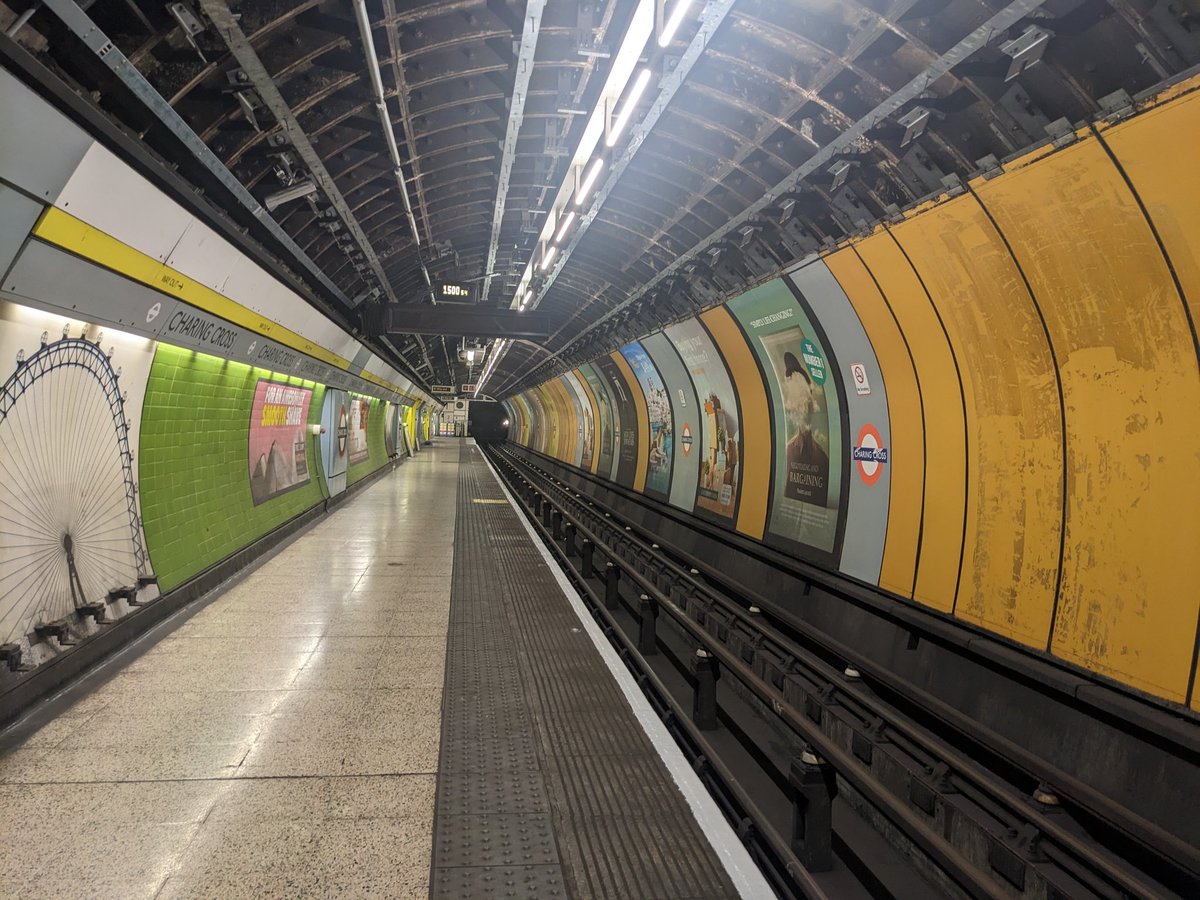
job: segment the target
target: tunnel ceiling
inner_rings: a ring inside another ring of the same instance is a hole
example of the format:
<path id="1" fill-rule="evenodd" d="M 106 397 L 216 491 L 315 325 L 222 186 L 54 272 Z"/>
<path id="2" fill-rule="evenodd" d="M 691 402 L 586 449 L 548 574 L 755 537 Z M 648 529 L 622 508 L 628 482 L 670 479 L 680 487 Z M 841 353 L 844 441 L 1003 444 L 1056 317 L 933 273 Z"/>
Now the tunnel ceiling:
<path id="1" fill-rule="evenodd" d="M 996 0 L 696 0 L 670 46 L 645 58 L 655 73 L 634 121 L 644 114 L 683 59 L 687 75 L 619 177 L 602 192 L 604 202 L 540 300 L 553 334 L 544 346 L 512 343 L 487 388 L 499 397 L 706 305 L 965 177 L 1081 122 L 1119 111 L 1126 99 L 1200 63 L 1200 15 L 1186 2 L 1103 0 L 1026 3 L 1025 12 L 939 75 L 938 60 L 1008 5 Z M 277 207 L 274 217 L 355 306 L 346 315 L 370 332 L 378 303 L 429 303 L 425 277 L 475 284 L 476 302 L 508 308 L 537 240 L 636 4 L 630 0 L 547 3 L 542 14 L 487 298 L 482 299 L 506 134 L 512 114 L 526 4 L 499 0 L 367 0 L 366 9 L 412 210 L 410 225 L 377 112 L 367 61 L 351 0 L 316 2 L 95 0 L 86 12 L 258 201 L 314 175 L 301 145 L 309 143 L 345 203 L 340 209 L 322 192 Z M 207 183 L 198 163 L 182 156 L 167 129 L 54 14 L 41 7 L 16 35 L 18 40 L 198 185 Z M 455 360 L 456 339 L 396 337 L 395 348 L 429 382 L 459 383 L 473 374 Z M 839 137 L 915 78 L 932 70 L 938 77 L 852 141 Z M 839 151 L 766 205 L 761 200 L 831 145 Z M 716 23 L 694 65 L 684 53 L 705 20 Z M 8 0 L 2 21 L 11 22 L 33 4 Z M 370 247 L 352 240 L 350 215 Z"/>

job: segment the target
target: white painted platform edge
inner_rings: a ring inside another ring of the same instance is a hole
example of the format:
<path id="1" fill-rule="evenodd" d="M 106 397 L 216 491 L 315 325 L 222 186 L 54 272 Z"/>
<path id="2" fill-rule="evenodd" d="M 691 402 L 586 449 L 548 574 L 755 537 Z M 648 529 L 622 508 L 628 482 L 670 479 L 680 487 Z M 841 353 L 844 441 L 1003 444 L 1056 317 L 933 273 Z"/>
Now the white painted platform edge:
<path id="1" fill-rule="evenodd" d="M 549 568 L 585 630 L 625 696 L 636 718 L 668 770 L 740 896 L 749 900 L 772 900 L 776 895 L 676 743 L 666 727 L 657 716 L 631 674 L 588 611 L 582 600 L 527 519 L 488 459 L 483 456 L 496 481 Z"/>

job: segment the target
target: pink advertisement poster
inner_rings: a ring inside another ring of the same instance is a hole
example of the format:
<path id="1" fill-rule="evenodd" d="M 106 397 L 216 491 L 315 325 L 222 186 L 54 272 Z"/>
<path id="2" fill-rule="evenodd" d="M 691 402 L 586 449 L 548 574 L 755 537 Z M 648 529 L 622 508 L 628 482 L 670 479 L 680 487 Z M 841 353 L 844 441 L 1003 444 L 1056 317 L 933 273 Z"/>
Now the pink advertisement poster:
<path id="1" fill-rule="evenodd" d="M 307 458 L 307 424 L 312 391 L 307 388 L 264 380 L 257 382 L 251 414 L 248 450 L 249 473 L 253 503 L 257 505 L 280 494 L 309 482 L 310 474 Z"/>
<path id="2" fill-rule="evenodd" d="M 369 458 L 368 430 L 368 417 L 371 404 L 369 399 L 360 397 L 352 397 L 351 402 L 349 439 L 349 462 L 353 465 L 364 461 Z"/>

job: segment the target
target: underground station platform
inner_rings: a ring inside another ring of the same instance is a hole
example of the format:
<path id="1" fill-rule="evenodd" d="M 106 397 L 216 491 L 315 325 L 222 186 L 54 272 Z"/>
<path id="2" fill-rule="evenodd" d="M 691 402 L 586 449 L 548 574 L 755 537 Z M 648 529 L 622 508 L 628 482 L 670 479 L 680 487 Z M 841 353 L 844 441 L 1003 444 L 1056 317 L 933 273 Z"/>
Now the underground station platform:
<path id="1" fill-rule="evenodd" d="M 4 732 L 0 759 L 0 806 L 6 811 L 0 853 L 0 895 L 123 897 L 271 896 L 724 898 L 773 896 L 749 856 L 576 594 L 550 563 L 473 440 L 447 438 L 253 566 L 186 608 Z"/>

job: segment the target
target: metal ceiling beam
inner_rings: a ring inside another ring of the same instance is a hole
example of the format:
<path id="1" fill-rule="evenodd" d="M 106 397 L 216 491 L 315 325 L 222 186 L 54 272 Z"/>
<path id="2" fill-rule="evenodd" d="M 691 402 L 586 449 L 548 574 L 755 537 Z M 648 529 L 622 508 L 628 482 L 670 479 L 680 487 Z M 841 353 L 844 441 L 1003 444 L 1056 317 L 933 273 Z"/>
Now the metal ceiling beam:
<path id="1" fill-rule="evenodd" d="M 350 305 L 349 298 L 279 224 L 213 152 L 161 94 L 150 84 L 137 68 L 113 43 L 74 0 L 45 0 L 44 4 L 79 38 L 183 145 L 192 155 L 232 196 L 236 201 L 267 229 L 273 239 L 285 248 L 305 272 L 342 304 Z"/>
<path id="2" fill-rule="evenodd" d="M 394 300 L 394 291 L 370 242 L 312 144 L 266 68 L 238 24 L 236 18 L 224 0 L 200 0 L 201 8 L 212 22 L 233 56 L 247 76 L 250 83 L 283 130 L 315 182 L 334 208 L 366 258 L 368 264 L 389 297 Z"/>
<path id="3" fill-rule="evenodd" d="M 865 137 L 871 128 L 895 114 L 909 101 L 921 96 L 934 82 L 1023 18 L 1041 7 L 1046 0 L 1014 0 L 935 60 L 920 74 L 885 100 L 826 145 L 749 207 L 671 263 L 623 301 L 578 333 L 524 376 L 525 380 L 540 377 L 539 373 L 589 334 L 680 271 L 685 264 L 725 239 L 739 228 L 758 218 L 782 196 L 796 191 L 805 179 L 828 166 L 837 156 Z M 499 396 L 523 376 L 519 374 L 509 378 Z"/>
<path id="4" fill-rule="evenodd" d="M 699 29 L 672 72 L 662 80 L 659 92 L 647 113 L 633 129 L 625 149 L 613 165 L 609 174 L 597 190 L 595 198 L 587 211 L 583 213 L 568 245 L 563 248 L 535 297 L 528 306 L 535 309 L 542 301 L 617 184 L 648 135 L 653 129 L 697 63 L 737 0 L 712 0 L 701 13 Z"/>
<path id="5" fill-rule="evenodd" d="M 383 332 L 390 334 L 417 335 L 421 334 L 516 339 L 543 341 L 549 334 L 550 316 L 544 313 L 530 314 L 506 309 L 484 308 L 472 305 L 444 304 L 435 306 L 410 304 L 389 304 L 378 313 L 380 322 L 368 323 L 368 327 L 378 324 Z"/>
<path id="6" fill-rule="evenodd" d="M 516 158 L 518 140 L 523 120 L 529 85 L 534 67 L 537 43 L 546 0 L 528 0 L 526 8 L 520 47 L 516 63 L 516 69 L 508 123 L 504 140 L 489 242 L 484 271 L 484 281 L 480 301 L 486 304 L 492 281 L 512 171 Z"/>
<path id="7" fill-rule="evenodd" d="M 627 145 L 599 189 L 590 207 L 583 213 L 568 245 L 559 253 L 557 261 L 542 282 L 539 291 L 527 306 L 531 311 L 539 305 L 599 212 L 621 176 L 625 172 L 636 153 L 696 64 L 737 0 L 711 0 L 700 14 L 700 27 L 672 72 L 662 80 L 659 92 L 643 119 L 633 128 Z M 513 297 L 512 306 L 518 307 L 519 298 Z M 552 356 L 541 364 L 552 361 Z"/>
<path id="8" fill-rule="evenodd" d="M 426 244 L 433 240 L 430 228 L 430 220 L 421 176 L 419 156 L 416 152 L 416 137 L 412 122 L 407 83 L 404 71 L 401 48 L 399 41 L 399 28 L 395 4 L 394 0 L 383 0 L 384 19 L 400 114 L 400 119 L 404 132 L 405 144 L 408 149 L 410 166 L 412 170 L 412 181 L 424 228 Z"/>

